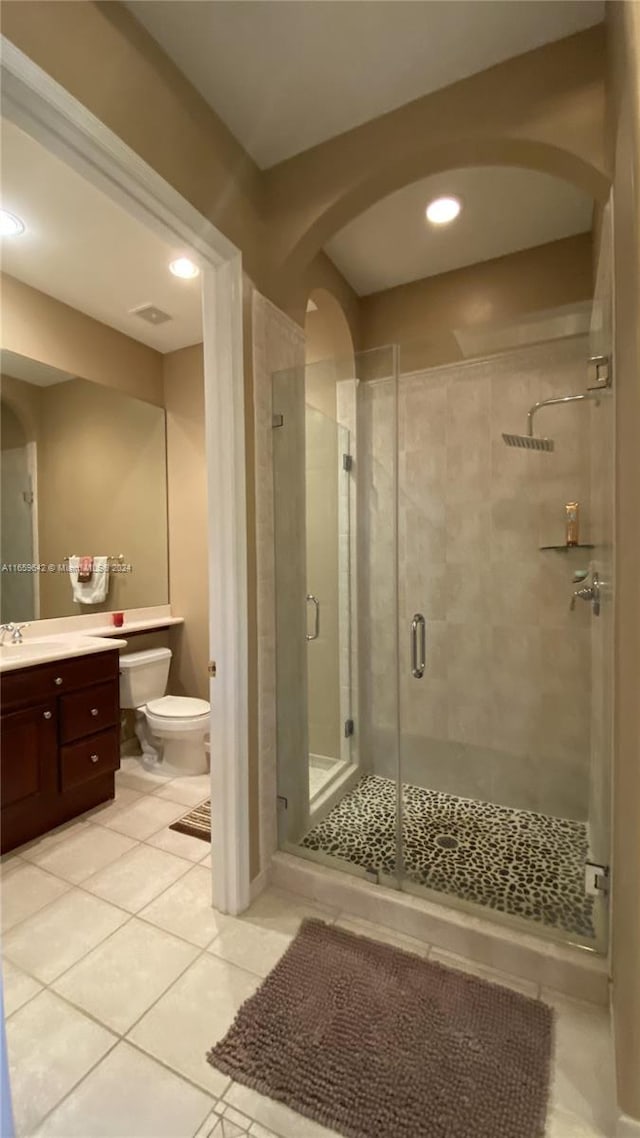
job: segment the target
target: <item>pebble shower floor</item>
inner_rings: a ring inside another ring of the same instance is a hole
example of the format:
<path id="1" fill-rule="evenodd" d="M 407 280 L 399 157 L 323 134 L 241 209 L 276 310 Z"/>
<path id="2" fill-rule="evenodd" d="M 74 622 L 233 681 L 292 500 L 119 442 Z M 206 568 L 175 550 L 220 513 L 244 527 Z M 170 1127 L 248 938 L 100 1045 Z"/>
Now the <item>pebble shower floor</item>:
<path id="1" fill-rule="evenodd" d="M 584 894 L 584 869 L 588 848 L 586 823 L 529 812 L 427 790 L 403 784 L 403 829 L 405 872 L 411 881 L 450 895 L 582 937 L 594 938 L 593 898 Z M 302 840 L 301 846 L 371 870 L 394 874 L 396 850 L 396 785 L 392 780 L 367 774 Z"/>

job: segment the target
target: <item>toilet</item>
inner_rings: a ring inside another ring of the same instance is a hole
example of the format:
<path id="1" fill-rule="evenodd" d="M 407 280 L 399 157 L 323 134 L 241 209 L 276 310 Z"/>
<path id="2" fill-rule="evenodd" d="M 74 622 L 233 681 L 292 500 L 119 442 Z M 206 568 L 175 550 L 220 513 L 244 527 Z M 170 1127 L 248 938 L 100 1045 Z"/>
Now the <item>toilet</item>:
<path id="1" fill-rule="evenodd" d="M 203 699 L 165 695 L 172 653 L 167 647 L 129 653 L 119 658 L 121 708 L 136 709 L 135 730 L 142 749 L 142 765 L 173 777 L 206 773 L 209 766 L 205 744 L 210 728 L 210 704 Z"/>

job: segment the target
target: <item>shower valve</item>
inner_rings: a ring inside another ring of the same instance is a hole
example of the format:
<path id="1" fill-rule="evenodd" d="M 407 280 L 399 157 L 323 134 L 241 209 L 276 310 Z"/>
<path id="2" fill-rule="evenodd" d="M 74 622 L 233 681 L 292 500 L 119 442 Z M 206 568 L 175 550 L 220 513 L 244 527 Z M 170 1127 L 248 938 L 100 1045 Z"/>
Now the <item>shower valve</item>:
<path id="1" fill-rule="evenodd" d="M 597 573 L 593 574 L 593 584 L 579 589 L 573 592 L 570 604 L 570 610 L 573 611 L 576 605 L 576 600 L 579 599 L 590 602 L 592 606 L 593 615 L 597 617 L 600 613 L 600 584 Z"/>

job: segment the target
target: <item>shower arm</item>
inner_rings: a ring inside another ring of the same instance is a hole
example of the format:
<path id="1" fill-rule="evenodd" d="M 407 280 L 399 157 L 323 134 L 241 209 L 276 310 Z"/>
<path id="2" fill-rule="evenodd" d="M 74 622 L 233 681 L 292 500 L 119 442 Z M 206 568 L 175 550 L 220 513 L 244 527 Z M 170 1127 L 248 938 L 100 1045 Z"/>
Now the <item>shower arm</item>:
<path id="1" fill-rule="evenodd" d="M 562 404 L 578 401 L 594 399 L 598 399 L 599 392 L 588 392 L 586 393 L 551 398 L 535 403 L 529 410 L 527 414 L 527 432 L 529 437 L 533 439 L 533 417 L 541 408 L 553 405 Z"/>

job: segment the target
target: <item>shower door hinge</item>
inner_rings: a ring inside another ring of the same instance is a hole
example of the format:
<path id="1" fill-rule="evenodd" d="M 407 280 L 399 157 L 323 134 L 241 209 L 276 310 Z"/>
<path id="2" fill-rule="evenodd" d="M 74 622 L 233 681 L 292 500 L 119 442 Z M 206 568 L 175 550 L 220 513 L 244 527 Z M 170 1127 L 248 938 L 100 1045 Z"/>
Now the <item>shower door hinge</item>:
<path id="1" fill-rule="evenodd" d="M 596 896 L 601 895 L 608 896 L 610 889 L 609 883 L 610 879 L 610 866 L 587 862 L 585 863 L 585 891 L 587 895 Z"/>
<path id="2" fill-rule="evenodd" d="M 217 665 L 215 661 L 211 660 L 208 663 L 208 675 L 213 678 L 215 678 L 217 674 Z"/>
<path id="3" fill-rule="evenodd" d="M 284 418 L 283 414 L 275 413 L 272 416 L 272 428 L 278 428 L 284 426 Z"/>
<path id="4" fill-rule="evenodd" d="M 589 361 L 588 372 L 588 378 L 590 382 L 589 390 L 594 390 L 611 387 L 612 381 L 612 377 L 610 357 L 602 355 L 591 356 Z"/>
<path id="5" fill-rule="evenodd" d="M 343 455 L 343 463 L 342 463 L 344 471 L 349 472 L 353 469 L 353 456 L 345 452 Z"/>
<path id="6" fill-rule="evenodd" d="M 346 739 L 354 735 L 355 726 L 354 721 L 351 717 L 345 720 L 344 727 L 344 735 Z"/>

